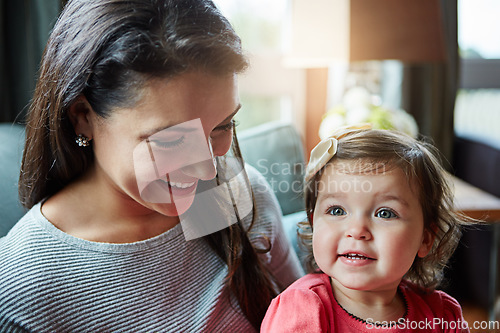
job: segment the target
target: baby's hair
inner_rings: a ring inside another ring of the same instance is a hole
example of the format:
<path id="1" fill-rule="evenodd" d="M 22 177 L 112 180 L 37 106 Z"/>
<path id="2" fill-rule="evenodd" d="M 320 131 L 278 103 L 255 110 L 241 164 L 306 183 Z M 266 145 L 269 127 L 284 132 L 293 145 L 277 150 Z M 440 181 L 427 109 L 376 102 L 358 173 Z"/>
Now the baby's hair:
<path id="1" fill-rule="evenodd" d="M 391 168 L 399 168 L 406 174 L 408 184 L 415 184 L 423 213 L 424 229 L 431 233 L 435 238 L 429 254 L 423 258 L 416 256 L 414 263 L 403 278 L 425 288 L 434 289 L 442 281 L 444 268 L 458 245 L 461 235 L 461 226 L 469 221 L 466 217 L 454 212 L 453 207 L 453 193 L 447 181 L 438 150 L 431 144 L 423 141 L 419 141 L 399 132 L 384 130 L 363 129 L 351 131 L 338 136 L 338 145 L 336 154 L 305 184 L 305 203 L 308 220 L 299 224 L 299 237 L 308 253 L 306 260 L 309 272 L 319 269 L 312 254 L 312 218 L 318 195 L 318 187 L 321 177 L 326 165 L 336 162 L 350 162 L 355 161 L 357 167 L 346 172 L 377 172 L 387 170 Z"/>

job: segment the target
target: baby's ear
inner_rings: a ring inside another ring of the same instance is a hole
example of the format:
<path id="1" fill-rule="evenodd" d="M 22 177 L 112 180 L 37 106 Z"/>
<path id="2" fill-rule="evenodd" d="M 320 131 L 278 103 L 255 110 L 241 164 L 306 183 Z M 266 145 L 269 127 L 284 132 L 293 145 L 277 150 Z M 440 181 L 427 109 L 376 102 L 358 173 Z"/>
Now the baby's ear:
<path id="1" fill-rule="evenodd" d="M 434 242 L 435 237 L 435 233 L 428 229 L 424 229 L 422 238 L 422 242 L 419 249 L 417 254 L 419 258 L 423 258 L 428 255 L 428 254 L 432 248 L 432 246 Z"/>

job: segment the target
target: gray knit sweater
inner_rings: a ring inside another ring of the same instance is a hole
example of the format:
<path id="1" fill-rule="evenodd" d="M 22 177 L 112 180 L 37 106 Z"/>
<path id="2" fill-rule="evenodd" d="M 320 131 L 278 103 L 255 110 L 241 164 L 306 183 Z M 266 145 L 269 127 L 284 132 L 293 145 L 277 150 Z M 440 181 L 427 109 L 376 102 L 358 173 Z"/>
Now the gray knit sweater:
<path id="1" fill-rule="evenodd" d="M 253 329 L 240 310 L 235 299 L 223 285 L 228 269 L 203 239 L 185 240 L 180 225 L 156 237 L 135 243 L 121 244 L 100 243 L 83 240 L 69 235 L 56 228 L 40 212 L 41 205 L 37 204 L 15 225 L 8 235 L 0 239 L 0 332 L 194 332 L 253 332 Z M 263 256 L 272 271 L 286 287 L 302 274 L 295 254 L 291 251 L 280 222 L 281 211 L 266 181 L 253 169 L 247 168 L 256 198 L 257 210 L 256 231 L 267 236 L 272 242 L 272 250 Z M 230 297 L 235 304 L 229 304 Z"/>

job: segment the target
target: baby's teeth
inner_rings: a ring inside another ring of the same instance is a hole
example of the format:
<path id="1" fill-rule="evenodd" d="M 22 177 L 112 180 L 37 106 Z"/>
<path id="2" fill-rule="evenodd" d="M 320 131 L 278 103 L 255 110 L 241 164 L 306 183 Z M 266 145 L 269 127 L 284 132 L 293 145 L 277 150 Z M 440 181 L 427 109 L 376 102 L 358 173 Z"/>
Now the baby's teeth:
<path id="1" fill-rule="evenodd" d="M 364 259 L 365 257 L 361 255 L 355 254 L 349 254 L 348 257 L 350 259 Z"/>

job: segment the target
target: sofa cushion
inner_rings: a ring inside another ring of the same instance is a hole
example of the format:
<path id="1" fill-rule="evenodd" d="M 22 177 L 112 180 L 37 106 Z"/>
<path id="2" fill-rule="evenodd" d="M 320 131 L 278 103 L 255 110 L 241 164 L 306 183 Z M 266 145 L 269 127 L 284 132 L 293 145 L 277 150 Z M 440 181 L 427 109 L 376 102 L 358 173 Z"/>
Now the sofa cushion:
<path id="1" fill-rule="evenodd" d="M 2 123 L 0 126 L 0 205 L 0 237 L 4 236 L 19 219 L 24 215 L 25 211 L 19 203 L 18 190 L 18 182 L 24 138 L 24 127 L 18 124 Z"/>
<path id="2" fill-rule="evenodd" d="M 298 237 L 298 233 L 299 229 L 298 224 L 301 222 L 307 221 L 306 211 L 300 211 L 295 213 L 284 216 L 282 221 L 285 233 L 299 259 L 302 266 L 305 271 L 307 270 L 306 263 L 306 258 L 308 254 L 305 250 Z"/>
<path id="3" fill-rule="evenodd" d="M 304 153 L 301 137 L 296 130 L 291 124 L 279 122 L 271 122 L 244 131 L 238 134 L 238 140 L 241 152 L 245 162 L 256 168 L 266 179 L 275 193 L 284 215 L 294 213 L 304 209 L 303 197 Z"/>

